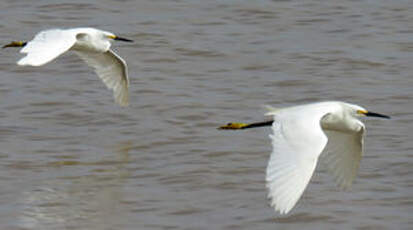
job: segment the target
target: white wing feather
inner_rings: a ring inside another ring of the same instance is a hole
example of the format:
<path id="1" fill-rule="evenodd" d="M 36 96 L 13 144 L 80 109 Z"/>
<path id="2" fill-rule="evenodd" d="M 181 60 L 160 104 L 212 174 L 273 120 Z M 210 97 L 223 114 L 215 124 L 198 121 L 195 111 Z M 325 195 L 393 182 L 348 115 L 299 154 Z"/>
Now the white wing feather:
<path id="1" fill-rule="evenodd" d="M 116 102 L 123 106 L 127 106 L 129 101 L 128 96 L 128 89 L 129 81 L 127 71 L 127 67 L 126 62 L 115 53 L 113 51 L 109 50 L 103 53 L 90 51 L 80 50 L 76 50 L 76 52 L 88 65 L 92 66 L 97 74 L 102 80 L 108 88 L 114 90 L 114 97 Z"/>
<path id="2" fill-rule="evenodd" d="M 28 54 L 17 62 L 18 65 L 24 65 L 39 66 L 47 63 L 51 61 L 57 57 L 71 48 L 75 44 L 76 40 L 76 34 L 66 30 L 54 29 L 50 30 L 42 31 L 35 36 L 33 40 L 29 41 L 25 47 L 19 52 Z"/>
<path id="3" fill-rule="evenodd" d="M 328 137 L 328 143 L 324 152 L 321 156 L 321 159 L 325 164 L 329 173 L 332 174 L 338 186 L 343 189 L 347 189 L 350 188 L 359 168 L 360 161 L 362 156 L 363 148 L 363 137 L 365 129 L 363 124 L 362 129 L 356 133 L 347 133 L 329 130 L 325 130 L 325 132 Z"/>
<path id="4" fill-rule="evenodd" d="M 327 144 L 327 139 L 320 125 L 320 120 L 326 113 L 318 111 L 308 111 L 304 114 L 295 114 L 284 110 L 274 116 L 273 133 L 270 137 L 272 140 L 273 150 L 267 168 L 266 177 L 267 187 L 269 191 L 268 197 L 271 201 L 271 205 L 282 214 L 288 213 L 295 205 L 303 193 L 309 182 L 316 166 L 318 158 Z M 304 118 L 299 116 L 306 116 Z"/>

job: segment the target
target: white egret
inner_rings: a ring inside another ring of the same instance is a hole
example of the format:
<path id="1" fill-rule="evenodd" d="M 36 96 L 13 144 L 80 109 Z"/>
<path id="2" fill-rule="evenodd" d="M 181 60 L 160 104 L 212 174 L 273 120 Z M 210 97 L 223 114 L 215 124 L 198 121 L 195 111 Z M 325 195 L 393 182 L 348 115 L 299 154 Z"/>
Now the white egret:
<path id="1" fill-rule="evenodd" d="M 28 54 L 17 62 L 18 65 L 41 66 L 53 60 L 68 50 L 76 51 L 74 52 L 89 65 L 93 67 L 95 71 L 109 89 L 113 89 L 115 101 L 122 106 L 128 106 L 128 88 L 129 82 L 126 63 L 123 59 L 110 49 L 111 44 L 109 40 L 116 40 L 128 42 L 133 42 L 131 40 L 117 36 L 110 32 L 100 30 L 93 28 L 74 28 L 70 29 L 53 29 L 41 31 L 30 42 L 15 41 L 2 47 L 4 48 L 11 47 L 24 47 L 19 52 Z"/>
<path id="2" fill-rule="evenodd" d="M 389 119 L 389 116 L 371 112 L 357 105 L 341 102 L 328 101 L 279 109 L 270 107 L 267 115 L 273 116 L 273 120 L 249 124 L 241 123 L 229 123 L 219 129 L 243 129 L 266 126 L 272 126 L 273 132 L 271 136 L 273 150 L 266 171 L 266 186 L 268 190 L 268 197 L 273 207 L 282 214 L 286 214 L 294 207 L 306 188 L 315 169 L 319 157 L 326 163 L 328 171 L 334 178 L 340 188 L 349 188 L 358 170 L 360 161 L 363 151 L 363 139 L 365 131 L 365 125 L 356 117 L 368 116 L 385 118 Z"/>

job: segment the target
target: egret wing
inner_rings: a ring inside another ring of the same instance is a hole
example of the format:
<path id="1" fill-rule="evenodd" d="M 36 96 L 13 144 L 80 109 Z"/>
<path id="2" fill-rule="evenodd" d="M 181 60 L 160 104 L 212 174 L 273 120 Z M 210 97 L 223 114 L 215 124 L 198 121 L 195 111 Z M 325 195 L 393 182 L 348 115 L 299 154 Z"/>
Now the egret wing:
<path id="1" fill-rule="evenodd" d="M 268 197 L 271 201 L 271 205 L 282 214 L 288 213 L 294 206 L 303 193 L 310 180 L 316 166 L 318 158 L 327 144 L 327 139 L 320 125 L 320 120 L 326 114 L 318 111 L 306 111 L 305 114 L 296 112 L 288 113 L 288 110 L 283 110 L 282 112 L 274 116 L 273 133 L 270 137 L 272 140 L 273 151 L 270 158 L 266 173 L 266 179 L 268 191 Z"/>
<path id="2" fill-rule="evenodd" d="M 324 152 L 321 156 L 321 160 L 326 164 L 327 169 L 330 174 L 332 174 L 338 186 L 343 189 L 347 189 L 351 187 L 353 181 L 357 173 L 362 155 L 363 151 L 363 137 L 365 130 L 364 125 L 362 125 L 362 129 L 358 132 L 354 133 L 347 133 L 330 130 L 324 130 L 328 138 L 328 143 Z"/>
<path id="3" fill-rule="evenodd" d="M 39 66 L 47 63 L 51 61 L 57 57 L 71 48 L 75 44 L 76 40 L 76 34 L 66 30 L 56 29 L 40 31 L 34 38 L 34 39 L 28 42 L 25 47 L 21 49 L 20 53 L 24 53 L 28 54 L 17 62 L 18 65 L 24 65 Z"/>
<path id="4" fill-rule="evenodd" d="M 92 66 L 97 74 L 102 80 L 108 88 L 113 90 L 114 94 L 115 101 L 122 106 L 127 106 L 129 102 L 128 95 L 128 90 L 129 82 L 126 63 L 124 60 L 111 50 L 109 50 L 103 53 L 83 50 L 76 50 L 76 52 L 88 65 Z"/>

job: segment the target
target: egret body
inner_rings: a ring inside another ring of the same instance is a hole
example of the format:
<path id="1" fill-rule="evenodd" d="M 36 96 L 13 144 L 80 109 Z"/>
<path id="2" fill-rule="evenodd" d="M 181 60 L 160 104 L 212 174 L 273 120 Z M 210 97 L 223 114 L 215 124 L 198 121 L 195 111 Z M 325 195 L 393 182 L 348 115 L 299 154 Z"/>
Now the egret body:
<path id="1" fill-rule="evenodd" d="M 371 112 L 357 105 L 341 102 L 330 101 L 332 102 L 322 102 L 279 109 L 271 108 L 267 115 L 273 116 L 273 120 L 263 122 L 247 124 L 241 123 L 229 123 L 219 129 L 244 129 L 265 126 L 272 126 L 273 132 L 270 136 L 273 149 L 266 171 L 266 186 L 268 190 L 268 197 L 273 207 L 282 214 L 288 213 L 295 205 L 302 195 L 312 176 L 319 158 L 326 163 L 328 171 L 334 178 L 339 187 L 344 188 L 350 187 L 357 173 L 363 150 L 363 139 L 365 131 L 365 125 L 357 118 L 366 116 L 386 118 L 391 118 L 388 116 Z"/>
<path id="2" fill-rule="evenodd" d="M 123 59 L 110 49 L 111 44 L 110 40 L 116 40 L 128 42 L 132 42 L 132 40 L 119 37 L 110 32 L 100 30 L 93 28 L 74 28 L 70 29 L 52 29 L 39 32 L 32 40 L 28 42 L 16 41 L 6 45 L 2 48 L 13 47 L 24 47 L 19 51 L 27 55 L 17 62 L 18 65 L 41 66 L 53 60 L 62 54 L 69 50 L 73 51 L 89 65 L 93 67 L 95 71 L 109 89 L 113 89 L 115 101 L 122 106 L 127 106 L 129 101 L 128 98 L 128 90 L 129 82 L 126 63 Z"/>

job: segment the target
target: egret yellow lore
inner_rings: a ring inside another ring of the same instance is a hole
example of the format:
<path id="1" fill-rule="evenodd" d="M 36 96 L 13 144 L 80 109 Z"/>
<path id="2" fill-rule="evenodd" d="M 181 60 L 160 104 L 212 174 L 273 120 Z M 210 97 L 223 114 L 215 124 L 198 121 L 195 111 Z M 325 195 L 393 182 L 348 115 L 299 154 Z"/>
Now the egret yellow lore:
<path id="1" fill-rule="evenodd" d="M 132 40 L 116 36 L 113 33 L 93 28 L 73 28 L 69 29 L 52 29 L 39 32 L 32 40 L 27 42 L 19 41 L 15 41 L 3 46 L 3 48 L 12 47 L 24 47 L 19 51 L 27 55 L 17 62 L 18 65 L 41 66 L 53 60 L 62 54 L 69 50 L 73 51 L 90 66 L 92 66 L 97 74 L 109 89 L 113 90 L 115 101 L 122 106 L 127 106 L 129 102 L 128 95 L 129 80 L 126 62 L 123 59 L 110 49 L 111 44 L 110 40 L 115 40 L 127 42 L 132 42 Z"/>
<path id="2" fill-rule="evenodd" d="M 278 109 L 269 107 L 269 111 L 266 115 L 272 116 L 273 120 L 249 124 L 241 123 L 229 123 L 219 129 L 244 129 L 267 126 L 272 126 L 273 132 L 271 136 L 273 150 L 266 171 L 266 185 L 271 206 L 277 211 L 283 214 L 289 213 L 302 195 L 312 176 L 319 158 L 326 163 L 328 172 L 333 176 L 338 186 L 345 189 L 350 187 L 357 173 L 363 152 L 363 141 L 365 130 L 364 124 L 356 118 L 363 117 L 377 117 L 390 119 L 385 115 L 368 111 L 358 105 L 335 101 L 328 101 Z"/>

